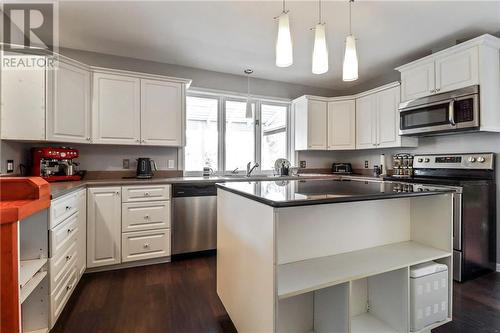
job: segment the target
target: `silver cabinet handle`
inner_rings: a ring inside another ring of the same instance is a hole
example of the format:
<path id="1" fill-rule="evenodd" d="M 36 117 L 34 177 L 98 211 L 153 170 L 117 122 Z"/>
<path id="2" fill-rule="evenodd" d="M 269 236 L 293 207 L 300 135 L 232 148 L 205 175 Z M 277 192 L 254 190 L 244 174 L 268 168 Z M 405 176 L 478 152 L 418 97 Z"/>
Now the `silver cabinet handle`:
<path id="1" fill-rule="evenodd" d="M 150 244 L 146 243 L 142 246 L 145 248 L 149 248 L 150 246 Z"/>
<path id="2" fill-rule="evenodd" d="M 144 218 L 145 219 L 149 219 L 150 218 L 149 215 L 145 215 Z"/>
<path id="3" fill-rule="evenodd" d="M 66 261 L 68 261 L 73 257 L 69 255 L 67 256 L 66 257 Z"/>
<path id="4" fill-rule="evenodd" d="M 116 191 L 115 194 L 118 195 L 121 193 L 118 191 Z"/>
<path id="5" fill-rule="evenodd" d="M 68 290 L 72 289 L 73 285 L 72 284 L 68 284 L 70 285 L 67 285 L 66 289 Z"/>
<path id="6" fill-rule="evenodd" d="M 149 192 L 145 192 L 144 195 L 145 196 L 149 196 L 150 195 Z"/>
<path id="7" fill-rule="evenodd" d="M 66 206 L 65 208 L 66 210 L 70 210 L 71 208 L 71 206 Z"/>
<path id="8" fill-rule="evenodd" d="M 140 140 L 138 139 L 135 140 L 137 141 L 135 142 L 140 143 Z"/>
<path id="9" fill-rule="evenodd" d="M 434 90 L 436 91 L 434 92 L 439 92 L 440 90 L 440 88 L 438 88 Z"/>
<path id="10" fill-rule="evenodd" d="M 67 232 L 70 233 L 74 230 L 70 228 L 71 229 L 67 229 Z"/>

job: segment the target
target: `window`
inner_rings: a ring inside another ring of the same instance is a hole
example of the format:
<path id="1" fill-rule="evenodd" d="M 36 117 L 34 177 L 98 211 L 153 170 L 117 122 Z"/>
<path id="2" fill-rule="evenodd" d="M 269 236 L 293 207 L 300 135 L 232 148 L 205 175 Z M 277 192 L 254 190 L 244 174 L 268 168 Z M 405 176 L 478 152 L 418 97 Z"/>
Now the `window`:
<path id="1" fill-rule="evenodd" d="M 287 158 L 287 114 L 288 106 L 264 104 L 261 105 L 261 170 L 274 170 L 274 162 L 279 158 Z"/>
<path id="2" fill-rule="evenodd" d="M 210 93 L 190 91 L 186 99 L 186 145 L 184 151 L 184 168 L 187 175 L 199 175 L 204 167 L 208 167 L 220 174 L 229 173 L 237 168 L 239 173 L 245 173 L 247 162 L 260 163 L 259 171 L 273 171 L 275 160 L 279 158 L 288 158 L 289 152 L 288 124 L 289 116 L 289 103 L 269 100 L 252 99 L 252 118 L 246 118 L 246 98 Z"/>
<path id="3" fill-rule="evenodd" d="M 186 136 L 185 159 L 185 171 L 197 171 L 201 170 L 206 166 L 212 168 L 215 172 L 218 168 L 218 99 L 200 97 L 188 96 L 186 100 Z"/>
<path id="4" fill-rule="evenodd" d="M 246 166 L 248 162 L 255 163 L 255 126 L 254 113 L 255 105 L 252 104 L 252 118 L 246 118 L 246 101 L 225 101 L 225 169 L 229 171 L 238 168 L 238 170 L 246 170 Z"/>

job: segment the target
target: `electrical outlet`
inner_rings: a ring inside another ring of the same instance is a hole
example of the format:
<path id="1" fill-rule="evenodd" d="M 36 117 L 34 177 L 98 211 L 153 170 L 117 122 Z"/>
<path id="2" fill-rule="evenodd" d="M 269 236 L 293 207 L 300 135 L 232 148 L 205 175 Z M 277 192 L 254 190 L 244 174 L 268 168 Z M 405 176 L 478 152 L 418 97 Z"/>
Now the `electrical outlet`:
<path id="1" fill-rule="evenodd" d="M 123 169 L 129 169 L 130 167 L 130 160 L 128 159 L 123 159 L 122 163 L 123 167 Z"/>
<path id="2" fill-rule="evenodd" d="M 300 168 L 306 168 L 307 166 L 307 162 L 304 160 L 299 162 Z"/>
<path id="3" fill-rule="evenodd" d="M 365 168 L 369 168 L 369 164 L 368 160 L 365 160 L 364 162 L 364 166 Z"/>
<path id="4" fill-rule="evenodd" d="M 14 171 L 14 160 L 7 160 L 7 164 L 6 171 L 8 173 L 13 173 Z"/>
<path id="5" fill-rule="evenodd" d="M 173 169 L 175 166 L 174 160 L 168 160 L 168 167 L 169 169 Z"/>

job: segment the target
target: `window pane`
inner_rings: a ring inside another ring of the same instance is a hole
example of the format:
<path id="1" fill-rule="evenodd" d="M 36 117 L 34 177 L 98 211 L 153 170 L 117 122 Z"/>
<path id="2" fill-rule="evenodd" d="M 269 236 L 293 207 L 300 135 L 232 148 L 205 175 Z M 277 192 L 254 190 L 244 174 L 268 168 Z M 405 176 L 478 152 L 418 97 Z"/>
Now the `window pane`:
<path id="1" fill-rule="evenodd" d="M 246 117 L 246 102 L 232 101 L 226 101 L 225 106 L 225 115 L 226 119 L 225 128 L 226 133 L 225 144 L 225 162 L 226 170 L 233 170 L 237 167 L 240 171 L 245 170 L 248 162 L 254 163 L 255 150 L 254 123 L 254 116 L 248 120 Z M 252 115 L 254 115 L 254 104 L 252 104 Z"/>
<path id="2" fill-rule="evenodd" d="M 284 106 L 268 105 L 262 104 L 261 109 L 262 126 L 261 137 L 261 170 L 273 170 L 275 160 L 279 158 L 287 158 L 287 134 L 286 129 L 288 107 Z"/>
<path id="3" fill-rule="evenodd" d="M 201 171 L 205 165 L 217 171 L 218 151 L 218 125 L 217 127 L 218 100 L 210 98 L 205 98 L 188 96 L 186 100 L 186 136 L 185 159 L 185 171 Z"/>

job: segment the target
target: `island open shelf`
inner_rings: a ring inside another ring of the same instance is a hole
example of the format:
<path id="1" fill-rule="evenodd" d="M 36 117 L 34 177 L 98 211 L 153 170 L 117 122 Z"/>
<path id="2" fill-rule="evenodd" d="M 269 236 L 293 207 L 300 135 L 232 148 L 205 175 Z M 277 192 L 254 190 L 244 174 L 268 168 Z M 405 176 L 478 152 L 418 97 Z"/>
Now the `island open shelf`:
<path id="1" fill-rule="evenodd" d="M 305 260 L 286 264 L 278 265 L 277 271 L 278 283 L 278 297 L 281 299 L 335 285 L 340 283 L 389 271 L 404 267 L 450 256 L 450 252 L 423 245 L 413 241 L 408 241 L 324 257 Z"/>
<path id="2" fill-rule="evenodd" d="M 233 189 L 227 192 L 223 187 L 218 190 L 218 221 L 217 292 L 239 332 L 317 332 L 362 333 L 389 332 L 410 333 L 410 268 L 417 264 L 434 261 L 447 265 L 449 277 L 448 290 L 448 321 L 451 317 L 453 193 L 445 192 L 427 195 L 393 197 L 374 200 L 358 200 L 307 205 L 278 206 L 255 200 L 250 196 L 240 195 Z M 440 321 L 425 328 L 436 327 L 445 323 Z"/>

